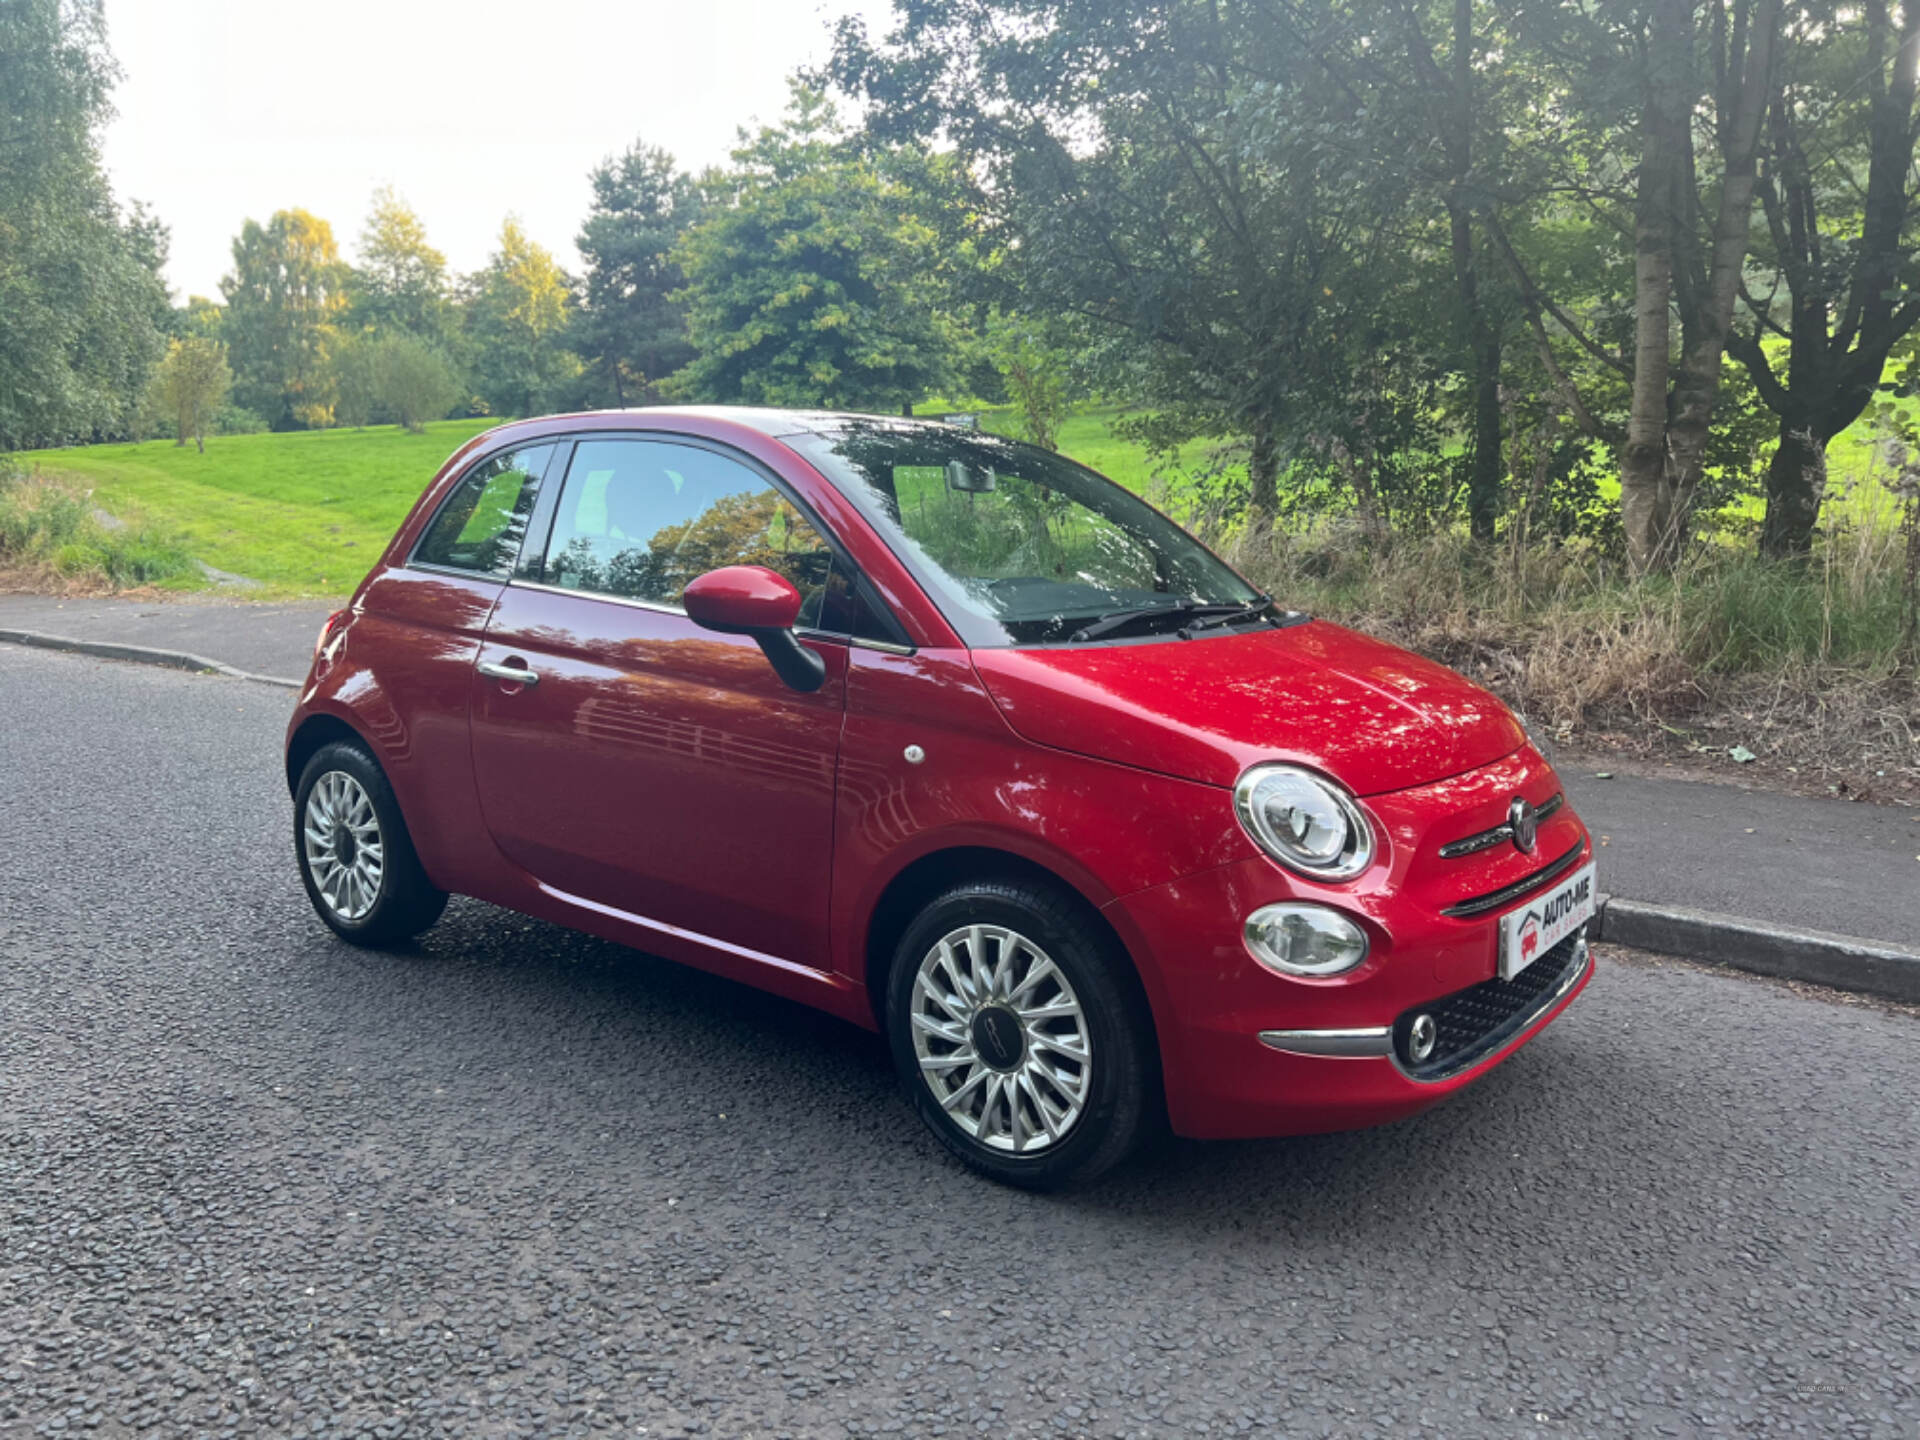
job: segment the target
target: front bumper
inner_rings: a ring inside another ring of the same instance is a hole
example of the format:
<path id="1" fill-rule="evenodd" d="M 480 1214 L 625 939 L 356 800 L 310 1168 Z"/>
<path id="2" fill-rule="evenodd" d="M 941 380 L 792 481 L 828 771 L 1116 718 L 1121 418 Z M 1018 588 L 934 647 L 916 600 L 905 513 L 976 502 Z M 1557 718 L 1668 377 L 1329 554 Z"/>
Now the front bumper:
<path id="1" fill-rule="evenodd" d="M 1564 808 L 1541 830 L 1537 850 L 1528 857 L 1508 846 L 1463 859 L 1438 857 L 1439 846 L 1500 817 L 1514 792 L 1540 803 L 1560 787 L 1549 766 L 1529 753 L 1444 785 L 1366 802 L 1387 841 L 1386 864 L 1345 887 L 1310 886 L 1261 856 L 1122 897 L 1106 910 L 1140 961 L 1158 1030 L 1169 1115 L 1176 1132 L 1195 1138 L 1240 1138 L 1335 1131 L 1387 1122 L 1417 1113 L 1471 1083 L 1547 1027 L 1589 982 L 1593 966 L 1581 934 L 1554 948 L 1509 983 L 1496 980 L 1499 920 L 1523 895 L 1484 911 L 1473 904 L 1532 874 L 1563 873 L 1591 859 L 1591 840 L 1577 818 Z M 1244 918 L 1262 905 L 1289 899 L 1333 905 L 1361 924 L 1371 939 L 1368 959 L 1346 975 L 1314 979 L 1279 976 L 1254 962 L 1242 939 Z M 1440 1034 L 1432 1055 L 1416 1063 L 1406 1041 L 1415 1015 L 1431 1014 Z"/>
<path id="2" fill-rule="evenodd" d="M 1584 983 L 1593 965 L 1584 927 L 1543 955 L 1512 981 L 1491 980 L 1410 1010 L 1391 1025 L 1338 1029 L 1278 1029 L 1259 1032 L 1262 1044 L 1282 1053 L 1320 1058 L 1389 1059 L 1409 1080 L 1432 1085 L 1458 1076 L 1496 1059 L 1522 1041 Z M 1435 1036 L 1430 1052 L 1421 1055 L 1409 1040 L 1418 1016 L 1433 1021 Z"/>

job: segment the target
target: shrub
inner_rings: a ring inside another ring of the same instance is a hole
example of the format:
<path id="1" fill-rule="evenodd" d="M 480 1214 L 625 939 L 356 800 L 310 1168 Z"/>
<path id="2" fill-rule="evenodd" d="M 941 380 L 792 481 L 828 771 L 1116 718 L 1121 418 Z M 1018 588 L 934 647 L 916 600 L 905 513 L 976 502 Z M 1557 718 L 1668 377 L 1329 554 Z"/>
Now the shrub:
<path id="1" fill-rule="evenodd" d="M 156 583 L 192 576 L 198 571 L 191 555 L 173 535 L 144 522 L 110 528 L 97 518 L 88 492 L 39 476 L 26 476 L 0 462 L 0 567 L 49 570 L 65 581 L 102 585 L 113 588 Z"/>

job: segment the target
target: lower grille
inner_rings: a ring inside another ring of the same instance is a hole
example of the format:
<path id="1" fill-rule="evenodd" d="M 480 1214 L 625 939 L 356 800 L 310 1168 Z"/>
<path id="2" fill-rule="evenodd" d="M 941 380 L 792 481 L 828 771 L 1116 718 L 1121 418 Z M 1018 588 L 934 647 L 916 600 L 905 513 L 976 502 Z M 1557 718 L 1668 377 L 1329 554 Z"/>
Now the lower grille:
<path id="1" fill-rule="evenodd" d="M 1414 1080 L 1438 1081 L 1469 1068 L 1515 1038 L 1577 981 L 1588 961 L 1584 927 L 1543 954 L 1510 982 L 1495 978 L 1404 1013 L 1393 1026 L 1393 1045 L 1400 1067 Z M 1433 1052 L 1416 1064 L 1410 1059 L 1409 1036 L 1416 1015 L 1430 1015 L 1438 1028 Z"/>

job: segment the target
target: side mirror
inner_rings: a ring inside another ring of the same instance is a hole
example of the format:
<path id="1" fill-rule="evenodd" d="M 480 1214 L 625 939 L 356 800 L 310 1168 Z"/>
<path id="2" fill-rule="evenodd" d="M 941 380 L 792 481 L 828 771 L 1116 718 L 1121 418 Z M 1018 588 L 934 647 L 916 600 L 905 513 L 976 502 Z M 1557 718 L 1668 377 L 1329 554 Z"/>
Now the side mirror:
<path id="1" fill-rule="evenodd" d="M 761 566 L 728 566 L 702 574 L 685 586 L 683 601 L 688 617 L 701 627 L 721 633 L 749 635 L 755 640 L 782 681 L 802 693 L 816 691 L 824 682 L 827 667 L 819 654 L 800 643 L 793 631 L 802 603 L 802 595 L 784 576 Z"/>

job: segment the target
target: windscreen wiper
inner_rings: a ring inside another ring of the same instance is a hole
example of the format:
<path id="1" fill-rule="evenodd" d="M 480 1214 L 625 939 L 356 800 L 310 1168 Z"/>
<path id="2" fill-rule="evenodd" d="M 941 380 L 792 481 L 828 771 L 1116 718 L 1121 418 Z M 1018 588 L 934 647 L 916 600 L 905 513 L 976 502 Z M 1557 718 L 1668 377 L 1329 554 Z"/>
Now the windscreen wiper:
<path id="1" fill-rule="evenodd" d="M 1263 615 L 1273 605 L 1273 597 L 1262 595 L 1243 606 L 1228 607 L 1224 610 L 1184 626 L 1180 633 L 1185 636 L 1229 625 Z M 1219 607 L 1200 607 L 1209 610 L 1218 610 Z"/>
<path id="2" fill-rule="evenodd" d="M 1068 638 L 1074 642 L 1084 642 L 1105 636 L 1139 620 L 1163 616 L 1188 616 L 1209 611 L 1214 608 L 1191 600 L 1181 600 L 1169 605 L 1143 606 L 1112 612 L 1095 619 L 1071 633 Z"/>

